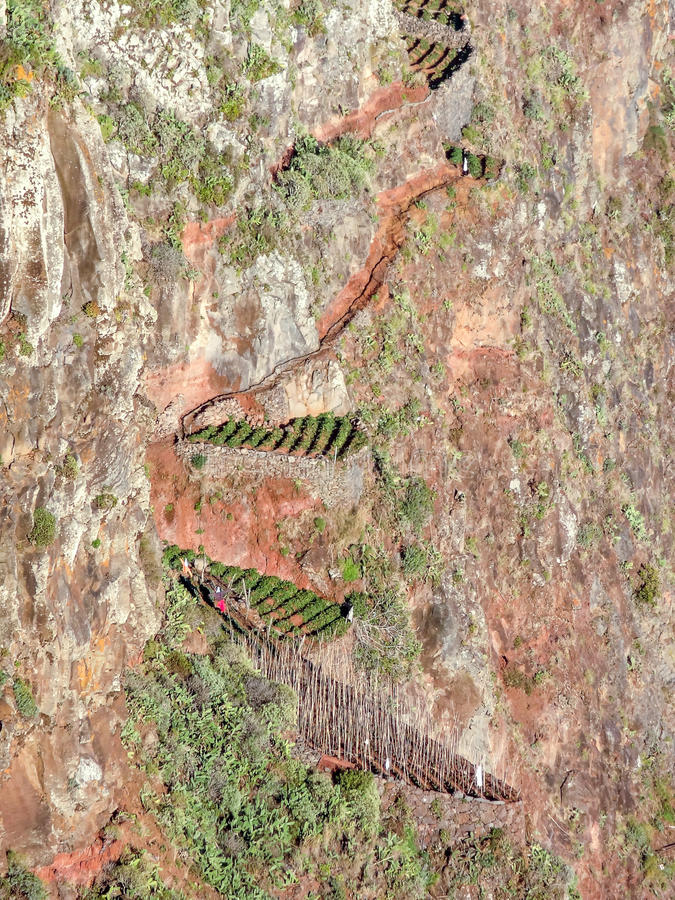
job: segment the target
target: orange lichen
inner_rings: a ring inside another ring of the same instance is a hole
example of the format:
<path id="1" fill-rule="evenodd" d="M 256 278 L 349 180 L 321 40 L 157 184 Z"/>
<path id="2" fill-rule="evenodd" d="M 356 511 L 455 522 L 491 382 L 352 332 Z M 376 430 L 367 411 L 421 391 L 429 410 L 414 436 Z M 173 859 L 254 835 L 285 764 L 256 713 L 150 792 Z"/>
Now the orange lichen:
<path id="1" fill-rule="evenodd" d="M 34 78 L 34 72 L 26 70 L 23 65 L 19 64 L 15 67 L 15 81 L 23 81 L 30 84 Z"/>

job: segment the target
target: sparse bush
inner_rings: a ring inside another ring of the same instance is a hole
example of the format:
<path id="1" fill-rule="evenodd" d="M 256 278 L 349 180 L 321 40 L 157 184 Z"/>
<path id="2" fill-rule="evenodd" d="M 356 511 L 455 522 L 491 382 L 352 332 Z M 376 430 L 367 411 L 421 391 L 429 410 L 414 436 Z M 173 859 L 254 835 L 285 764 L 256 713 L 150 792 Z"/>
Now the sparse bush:
<path id="1" fill-rule="evenodd" d="M 407 578 L 419 578 L 424 577 L 427 569 L 427 554 L 424 548 L 418 544 L 414 544 L 404 548 L 402 554 L 402 571 Z"/>
<path id="2" fill-rule="evenodd" d="M 281 71 L 281 67 L 279 63 L 268 55 L 264 48 L 259 45 L 252 43 L 249 47 L 247 55 L 244 64 L 244 72 L 251 82 L 256 82 L 264 79 Z"/>
<path id="3" fill-rule="evenodd" d="M 167 284 L 176 282 L 181 276 L 185 267 L 185 259 L 183 255 L 179 250 L 167 243 L 162 242 L 154 245 L 150 254 L 150 267 L 154 277 L 157 282 Z"/>
<path id="4" fill-rule="evenodd" d="M 48 546 L 54 541 L 56 530 L 56 519 L 54 515 L 44 507 L 37 507 L 34 512 L 32 530 L 28 536 L 28 540 L 37 547 L 44 547 Z"/>
<path id="5" fill-rule="evenodd" d="M 406 485 L 402 496 L 398 504 L 398 518 L 410 526 L 414 531 L 419 532 L 427 523 L 432 515 L 434 502 L 434 494 L 422 476 L 412 476 L 406 480 Z"/>
<path id="6" fill-rule="evenodd" d="M 84 313 L 90 318 L 96 318 L 101 314 L 101 310 L 99 305 L 96 300 L 91 300 L 84 304 L 83 309 Z"/>
<path id="7" fill-rule="evenodd" d="M 660 581 L 658 573 L 655 567 L 649 564 L 642 564 L 638 572 L 638 576 L 640 581 L 634 592 L 634 598 L 636 602 L 655 606 L 660 593 Z"/>
<path id="8" fill-rule="evenodd" d="M 643 516 L 635 506 L 627 503 L 622 506 L 622 510 L 637 539 L 640 540 L 646 540 L 647 534 Z"/>
<path id="9" fill-rule="evenodd" d="M 105 491 L 95 497 L 94 502 L 97 509 L 102 510 L 109 510 L 115 507 L 118 502 L 118 498 L 112 493 L 108 491 Z"/>
<path id="10" fill-rule="evenodd" d="M 72 452 L 68 451 L 65 456 L 62 466 L 60 468 L 60 472 L 67 480 L 73 480 L 79 475 L 79 466 L 76 458 Z"/>
<path id="11" fill-rule="evenodd" d="M 241 86 L 235 83 L 231 83 L 226 85 L 223 91 L 222 100 L 220 110 L 227 121 L 232 122 L 240 118 L 243 113 L 246 102 L 246 96 Z"/>

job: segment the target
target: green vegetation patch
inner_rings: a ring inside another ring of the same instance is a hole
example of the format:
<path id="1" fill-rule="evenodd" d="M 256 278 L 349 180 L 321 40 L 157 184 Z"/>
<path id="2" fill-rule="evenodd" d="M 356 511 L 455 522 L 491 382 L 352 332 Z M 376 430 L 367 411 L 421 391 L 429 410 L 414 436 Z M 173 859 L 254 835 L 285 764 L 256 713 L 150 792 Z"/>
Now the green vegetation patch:
<path id="1" fill-rule="evenodd" d="M 35 77 L 46 73 L 55 76 L 65 71 L 62 61 L 55 48 L 51 23 L 47 9 L 41 0 L 7 0 L 6 9 L 6 30 L 2 40 L 2 64 L 0 68 L 0 111 L 6 109 L 15 97 L 25 96 L 31 88 Z"/>
<path id="2" fill-rule="evenodd" d="M 166 624 L 145 652 L 145 661 L 126 676 L 125 689 L 130 717 L 123 730 L 123 739 L 134 761 L 149 777 L 140 799 L 181 855 L 193 862 L 198 876 L 230 900 L 266 900 L 308 876 L 322 882 L 320 896 L 333 896 L 328 887 L 339 872 L 332 872 L 327 860 L 336 860 L 348 845 L 358 881 L 356 896 L 422 900 L 432 879 L 426 856 L 418 849 L 414 832 L 401 839 L 395 831 L 388 831 L 381 818 L 378 792 L 372 774 L 361 772 L 340 773 L 333 782 L 327 774 L 314 772 L 291 756 L 289 744 L 280 736 L 296 725 L 297 699 L 291 689 L 259 677 L 241 648 L 219 633 L 206 656 L 186 653 L 179 649 L 187 630 L 170 626 L 184 619 L 185 590 L 176 584 L 168 587 Z"/>
<path id="3" fill-rule="evenodd" d="M 367 437 L 351 417 L 339 417 L 329 412 L 315 416 L 308 416 L 292 420 L 284 426 L 273 428 L 265 427 L 253 428 L 245 421 L 238 422 L 231 420 L 221 426 L 209 426 L 188 436 L 190 442 L 207 442 L 215 445 L 269 451 L 286 451 L 294 455 L 326 456 L 341 459 L 356 452 L 367 444 Z"/>
<path id="4" fill-rule="evenodd" d="M 655 606 L 660 595 L 660 581 L 658 572 L 654 566 L 650 564 L 642 564 L 638 572 L 639 582 L 634 592 L 634 599 L 639 603 Z"/>
<path id="5" fill-rule="evenodd" d="M 7 851 L 7 865 L 8 871 L 6 876 L 0 877 L 0 900 L 46 900 L 48 895 L 45 886 L 41 880 L 31 872 L 21 858 L 12 851 Z"/>
<path id="6" fill-rule="evenodd" d="M 18 710 L 21 715 L 27 718 L 32 718 L 36 716 L 38 712 L 38 708 L 34 698 L 30 684 L 22 678 L 16 676 L 13 680 L 13 689 L 16 705 Z"/>
<path id="7" fill-rule="evenodd" d="M 307 134 L 298 140 L 289 166 L 278 175 L 276 186 L 291 210 L 298 211 L 308 209 L 317 199 L 344 199 L 352 197 L 368 185 L 370 176 L 374 169 L 374 161 L 368 153 L 368 143 L 351 135 L 342 136 L 334 144 L 322 144 Z"/>
<path id="8" fill-rule="evenodd" d="M 52 513 L 44 507 L 37 507 L 34 512 L 32 529 L 28 536 L 28 540 L 36 546 L 42 548 L 48 546 L 54 541 L 56 530 L 56 519 L 53 513 Z"/>

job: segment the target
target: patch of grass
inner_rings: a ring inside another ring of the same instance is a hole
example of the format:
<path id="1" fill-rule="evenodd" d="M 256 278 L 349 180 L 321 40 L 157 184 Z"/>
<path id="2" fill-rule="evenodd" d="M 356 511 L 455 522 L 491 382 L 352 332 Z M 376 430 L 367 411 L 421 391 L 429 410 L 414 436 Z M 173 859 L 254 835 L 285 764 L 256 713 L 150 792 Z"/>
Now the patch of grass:
<path id="1" fill-rule="evenodd" d="M 56 519 L 54 515 L 44 507 L 37 507 L 33 514 L 33 524 L 32 529 L 28 536 L 28 540 L 37 547 L 43 548 L 48 546 L 54 541 L 56 532 Z"/>

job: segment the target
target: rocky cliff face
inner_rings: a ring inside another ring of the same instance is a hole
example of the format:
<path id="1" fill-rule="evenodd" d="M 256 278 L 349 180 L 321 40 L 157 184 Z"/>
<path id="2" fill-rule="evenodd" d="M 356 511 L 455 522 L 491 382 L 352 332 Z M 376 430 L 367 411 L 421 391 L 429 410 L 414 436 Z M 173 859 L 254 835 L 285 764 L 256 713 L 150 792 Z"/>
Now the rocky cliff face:
<path id="1" fill-rule="evenodd" d="M 48 108 L 47 97 L 36 94 L 7 110 L 3 124 L 3 299 L 5 303 L 2 374 L 2 638 L 3 669 L 9 687 L 17 677 L 29 686 L 38 708 L 34 715 L 22 715 L 17 693 L 6 689 L 0 737 L 2 748 L 1 826 L 4 845 L 24 844 L 44 860 L 64 841 L 84 842 L 106 819 L 120 783 L 121 748 L 118 733 L 123 705 L 120 682 L 122 668 L 137 655 L 157 625 L 157 573 L 147 580 L 144 566 L 156 567 L 154 531 L 148 521 L 149 484 L 144 471 L 143 448 L 150 417 L 138 392 L 143 361 L 138 339 L 156 318 L 144 295 L 126 283 L 122 254 L 134 255 L 133 239 L 97 123 L 79 106 L 67 112 Z M 46 533 L 35 531 L 41 520 Z M 53 519 L 40 519 L 40 509 Z"/>
<path id="2" fill-rule="evenodd" d="M 54 2 L 45 27 L 35 6 L 32 34 L 45 32 L 50 54 L 18 31 L 16 4 L 0 4 L 7 45 L 14 48 L 0 135 L 0 347 L 1 561 L 0 847 L 27 850 L 36 864 L 90 842 L 118 804 L 127 774 L 119 733 L 125 712 L 120 677 L 159 625 L 161 597 L 157 536 L 340 595 L 335 566 L 364 543 L 379 544 L 401 569 L 411 536 L 391 535 L 382 496 L 382 472 L 366 460 L 350 469 L 352 486 L 331 503 L 310 480 L 281 472 L 194 472 L 173 438 L 231 417 L 278 424 L 303 415 L 358 412 L 374 444 L 387 443 L 399 478 L 421 474 L 436 492 L 433 518 L 417 538 L 434 551 L 434 577 L 411 579 L 406 590 L 423 662 L 417 691 L 432 698 L 437 719 L 457 727 L 461 750 L 495 763 L 520 787 L 539 838 L 576 863 L 584 897 L 638 895 L 643 872 L 625 836 L 628 819 L 655 802 L 641 768 L 666 769 L 672 760 L 672 530 L 668 463 L 672 425 L 672 178 L 673 83 L 667 56 L 667 5 L 632 2 L 549 6 L 469 4 L 449 25 L 432 9 L 383 1 L 327 3 L 162 2 L 147 10 L 109 0 Z M 655 608 L 636 599 L 650 571 L 661 583 Z M 454 148 L 476 167 L 464 177 Z"/>

